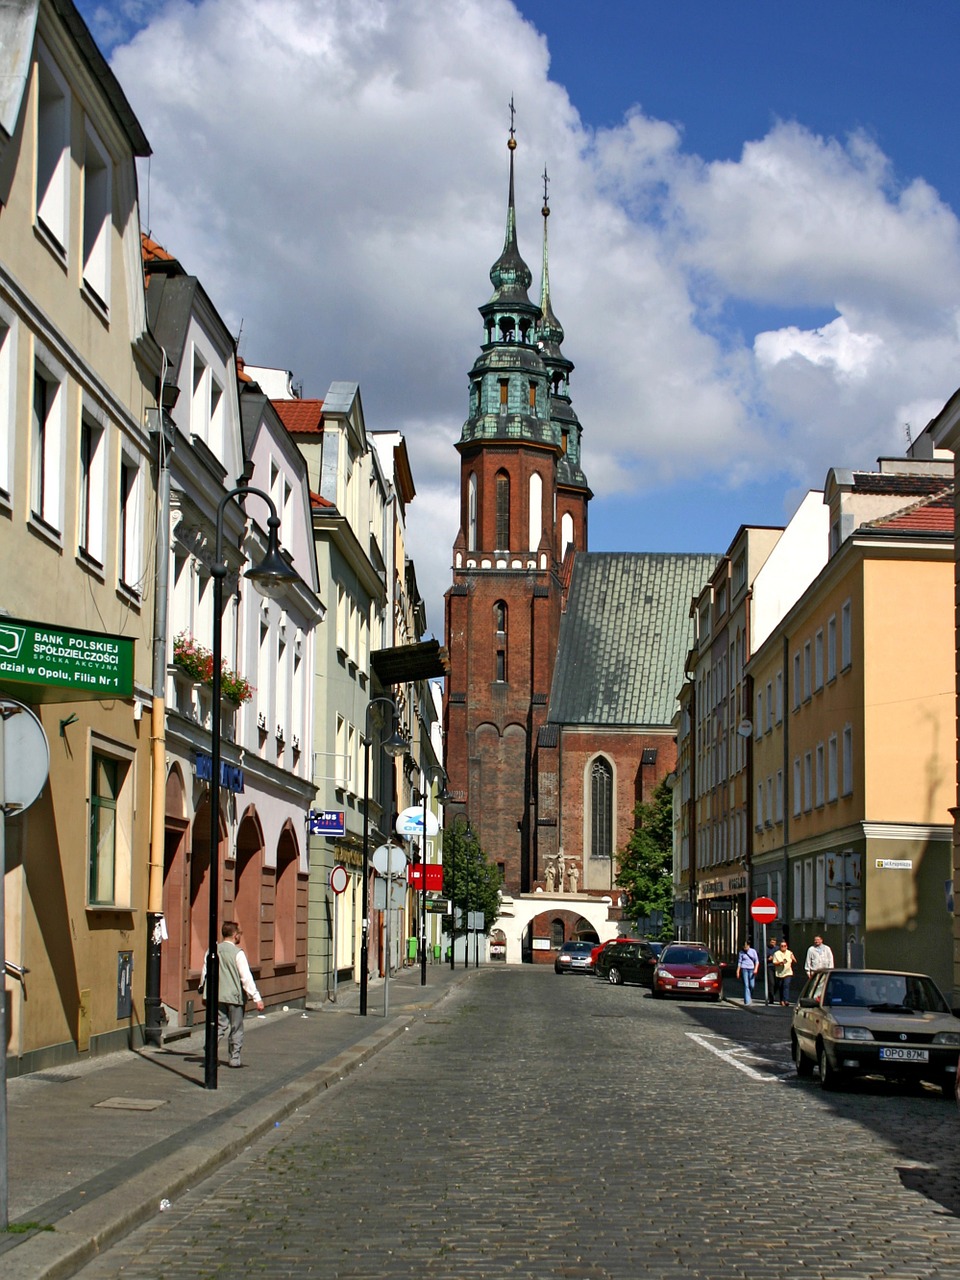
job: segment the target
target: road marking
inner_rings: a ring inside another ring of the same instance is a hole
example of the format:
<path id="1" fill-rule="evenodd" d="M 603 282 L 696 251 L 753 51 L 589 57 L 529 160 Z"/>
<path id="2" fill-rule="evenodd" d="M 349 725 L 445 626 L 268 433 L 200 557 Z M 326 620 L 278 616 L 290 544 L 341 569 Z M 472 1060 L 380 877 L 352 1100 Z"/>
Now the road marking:
<path id="1" fill-rule="evenodd" d="M 707 1037 L 691 1032 L 686 1032 L 687 1036 L 694 1041 L 751 1078 L 761 1082 L 768 1082 L 781 1080 L 786 1073 L 772 1074 L 768 1071 L 759 1071 L 741 1059 L 741 1055 L 751 1054 L 751 1050 L 744 1048 L 729 1040 L 722 1039 L 720 1043 L 729 1047 L 722 1048 L 711 1042 Z"/>

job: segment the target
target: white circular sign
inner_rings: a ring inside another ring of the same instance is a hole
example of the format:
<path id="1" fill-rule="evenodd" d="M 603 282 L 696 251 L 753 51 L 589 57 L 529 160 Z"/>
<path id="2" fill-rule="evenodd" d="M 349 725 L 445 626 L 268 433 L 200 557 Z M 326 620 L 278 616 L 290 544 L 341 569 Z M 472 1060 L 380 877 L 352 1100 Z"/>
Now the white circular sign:
<path id="1" fill-rule="evenodd" d="M 420 807 L 410 807 L 400 813 L 396 822 L 396 834 L 402 838 L 421 837 L 424 833 L 424 810 Z M 436 815 L 428 810 L 426 814 L 426 835 L 435 837 L 439 831 L 439 823 Z"/>
<path id="2" fill-rule="evenodd" d="M 3 715 L 0 730 L 3 735 L 3 804 L 16 812 L 28 808 L 39 796 L 49 776 L 49 745 L 42 725 L 31 709 L 13 700 L 1 698 L 0 711 Z"/>
<path id="3" fill-rule="evenodd" d="M 345 891 L 347 887 L 349 879 L 346 869 L 343 865 L 338 864 L 331 869 L 329 877 L 329 882 L 331 890 L 338 895 Z"/>
<path id="4" fill-rule="evenodd" d="M 398 845 L 386 844 L 377 848 L 372 855 L 372 861 L 375 871 L 382 876 L 396 876 L 404 874 L 407 863 L 406 854 Z"/>

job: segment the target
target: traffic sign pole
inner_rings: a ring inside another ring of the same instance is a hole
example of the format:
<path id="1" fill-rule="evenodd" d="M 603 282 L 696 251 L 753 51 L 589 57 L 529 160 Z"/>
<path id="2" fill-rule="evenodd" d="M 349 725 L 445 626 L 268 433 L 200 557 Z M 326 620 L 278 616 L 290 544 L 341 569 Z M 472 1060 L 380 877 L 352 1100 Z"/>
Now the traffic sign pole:
<path id="1" fill-rule="evenodd" d="M 778 917 L 778 905 L 773 899 L 766 897 L 759 897 L 752 902 L 750 908 L 750 916 L 753 921 L 762 925 L 763 935 L 764 979 L 765 1003 L 770 1004 L 769 980 L 770 974 L 770 966 L 767 956 L 767 925 Z"/>

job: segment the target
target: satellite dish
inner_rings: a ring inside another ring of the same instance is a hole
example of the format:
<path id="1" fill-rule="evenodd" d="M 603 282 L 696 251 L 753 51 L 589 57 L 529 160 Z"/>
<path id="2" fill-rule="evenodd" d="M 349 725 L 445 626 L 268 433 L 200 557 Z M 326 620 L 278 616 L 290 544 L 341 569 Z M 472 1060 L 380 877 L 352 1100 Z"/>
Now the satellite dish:
<path id="1" fill-rule="evenodd" d="M 736 731 L 738 735 L 743 738 L 748 738 L 752 736 L 753 732 L 753 725 L 751 721 L 745 718 L 738 726 Z"/>

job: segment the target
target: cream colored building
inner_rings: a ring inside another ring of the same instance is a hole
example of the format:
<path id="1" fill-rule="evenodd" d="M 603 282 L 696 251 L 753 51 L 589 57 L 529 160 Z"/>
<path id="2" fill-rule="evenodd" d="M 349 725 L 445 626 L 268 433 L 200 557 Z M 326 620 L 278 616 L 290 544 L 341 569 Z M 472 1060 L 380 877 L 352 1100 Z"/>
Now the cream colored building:
<path id="1" fill-rule="evenodd" d="M 15 636 L 18 619 L 44 627 L 66 647 L 70 636 L 132 654 L 132 678 L 119 682 L 112 698 L 38 673 L 31 684 L 9 668 L 0 692 L 36 704 L 50 744 L 50 778 L 41 796 L 24 814 L 6 818 L 6 960 L 27 971 L 23 983 L 9 977 L 8 1069 L 14 1073 L 120 1046 L 139 1034 L 143 1011 L 146 876 L 150 825 L 149 740 L 154 593 L 154 442 L 149 428 L 160 369 L 159 350 L 146 330 L 135 160 L 150 147 L 114 76 L 95 48 L 73 4 L 42 1 L 0 8 L 0 402 L 0 609 Z"/>
<path id="2" fill-rule="evenodd" d="M 877 473 L 830 472 L 824 493 L 830 511 L 831 555 L 825 567 L 748 663 L 747 673 L 757 693 L 782 686 L 782 705 L 756 716 L 753 728 L 752 882 L 754 895 L 775 898 L 793 950 L 801 960 L 815 933 L 824 935 L 839 965 L 909 968 L 931 973 L 948 992 L 953 985 L 951 947 L 951 806 L 955 803 L 956 743 L 954 716 L 953 521 L 949 467 L 905 461 L 885 463 Z"/>

